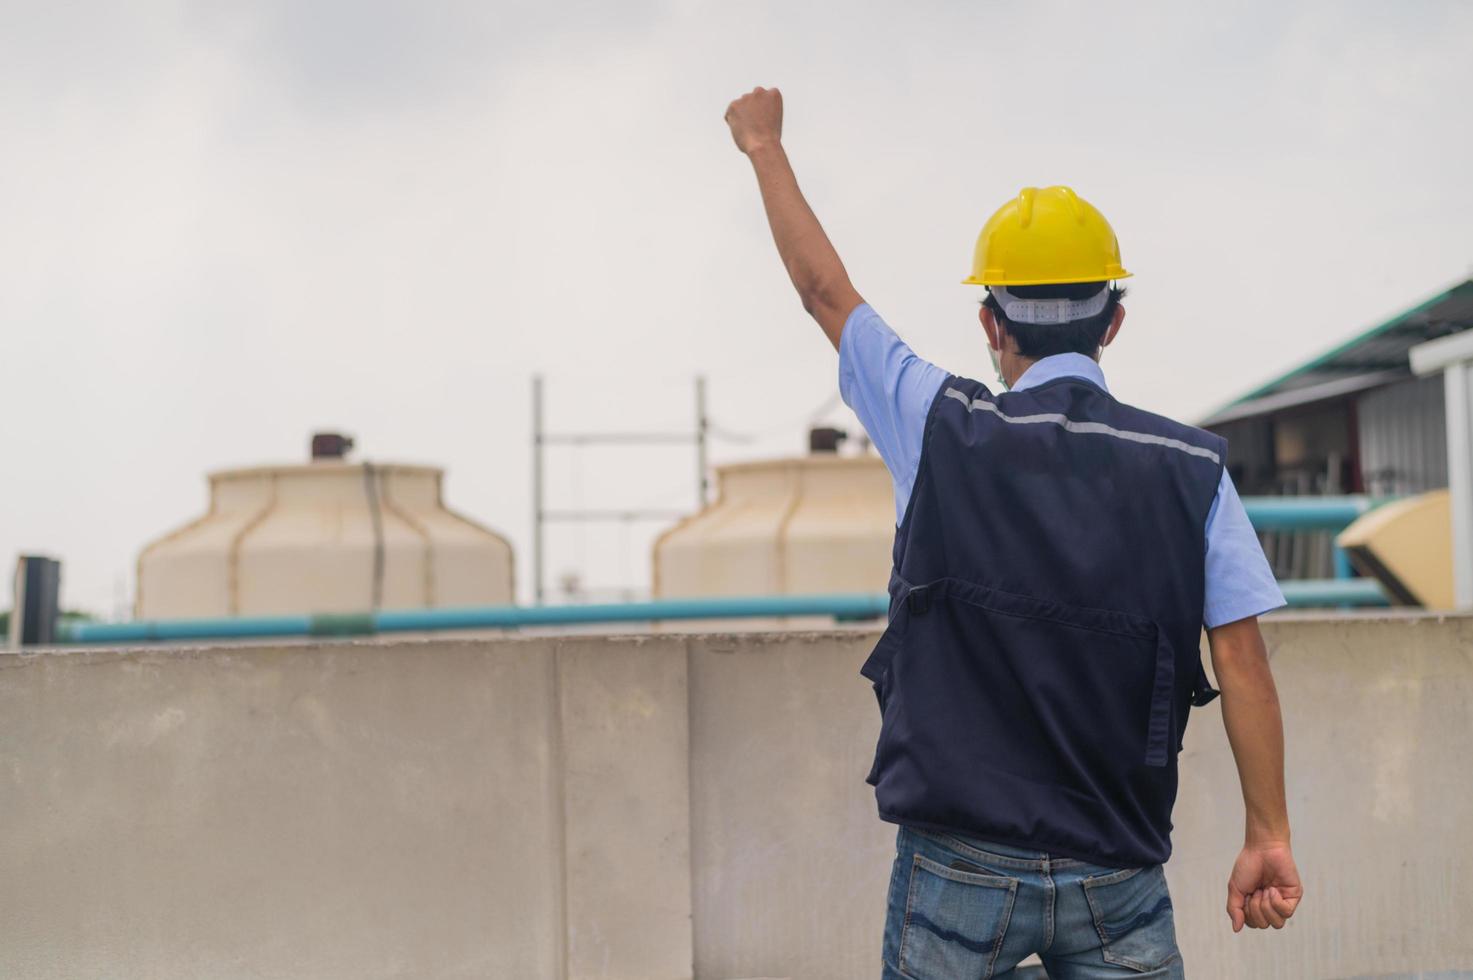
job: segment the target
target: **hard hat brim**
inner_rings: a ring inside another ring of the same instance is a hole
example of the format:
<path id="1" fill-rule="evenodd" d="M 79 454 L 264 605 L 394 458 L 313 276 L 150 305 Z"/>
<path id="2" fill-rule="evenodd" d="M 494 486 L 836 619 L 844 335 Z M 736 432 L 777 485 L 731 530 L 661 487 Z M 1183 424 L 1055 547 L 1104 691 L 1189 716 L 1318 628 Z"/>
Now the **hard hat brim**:
<path id="1" fill-rule="evenodd" d="M 1108 282 L 1132 277 L 1133 273 L 1123 271 L 1106 277 L 1096 275 L 1067 278 L 1023 279 L 1008 277 L 983 277 L 971 276 L 961 281 L 964 285 L 992 286 L 1021 286 L 1060 285 L 1093 282 Z"/>

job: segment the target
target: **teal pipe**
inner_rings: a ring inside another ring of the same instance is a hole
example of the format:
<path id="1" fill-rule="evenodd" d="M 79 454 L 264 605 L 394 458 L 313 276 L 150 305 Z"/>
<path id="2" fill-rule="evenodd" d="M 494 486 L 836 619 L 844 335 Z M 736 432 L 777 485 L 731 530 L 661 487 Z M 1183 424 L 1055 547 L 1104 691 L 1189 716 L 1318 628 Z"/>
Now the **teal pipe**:
<path id="1" fill-rule="evenodd" d="M 215 639 L 234 639 L 307 636 L 312 634 L 312 623 L 316 617 L 305 615 L 162 620 L 141 620 L 118 623 L 102 623 L 87 621 L 62 621 L 57 628 L 58 642 L 71 644 L 145 643 L 178 640 Z"/>
<path id="2" fill-rule="evenodd" d="M 1389 500 L 1362 495 L 1347 496 L 1245 497 L 1243 502 L 1249 518 L 1257 531 L 1321 531 L 1338 532 L 1367 512 Z M 1335 579 L 1353 580 L 1354 570 L 1347 554 L 1337 546 L 1332 547 L 1332 560 Z"/>
<path id="3" fill-rule="evenodd" d="M 806 616 L 831 616 L 839 620 L 878 619 L 888 614 L 889 597 L 884 592 L 783 596 L 714 597 L 629 603 L 550 606 L 494 606 L 415 610 L 394 610 L 365 613 L 138 621 L 121 623 L 63 622 L 58 626 L 59 642 L 70 644 L 113 644 L 315 636 L 363 636 L 381 633 L 605 624 L 609 623 Z M 1385 605 L 1389 602 L 1377 583 L 1368 579 L 1284 581 L 1280 583 L 1290 607 L 1308 607 Z"/>
<path id="4" fill-rule="evenodd" d="M 1295 580 L 1282 580 L 1278 583 L 1290 607 L 1385 606 L 1391 603 L 1379 583 L 1375 579 L 1361 578 L 1345 579 Z"/>
<path id="5" fill-rule="evenodd" d="M 1340 496 L 1251 496 L 1243 498 L 1243 504 L 1251 522 L 1258 531 L 1280 531 L 1341 530 L 1362 515 L 1388 500 L 1364 495 Z"/>
<path id="6" fill-rule="evenodd" d="M 515 606 L 475 607 L 456 609 L 385 611 L 373 614 L 378 632 L 421 631 L 435 629 L 508 628 L 531 626 L 551 626 L 670 620 L 802 616 L 832 616 L 851 620 L 887 616 L 890 597 L 884 593 L 788 595 L 653 600 L 646 602 L 521 607 Z"/>
<path id="7" fill-rule="evenodd" d="M 75 644 L 112 644 L 291 636 L 360 636 L 378 633 L 530 627 L 673 620 L 803 616 L 828 616 L 848 620 L 887 616 L 889 599 L 886 593 L 856 593 L 782 596 L 718 597 L 661 600 L 633 603 L 548 606 L 493 606 L 414 610 L 390 610 L 359 614 L 164 620 L 146 620 L 122 623 L 75 622 L 59 624 L 59 642 Z"/>

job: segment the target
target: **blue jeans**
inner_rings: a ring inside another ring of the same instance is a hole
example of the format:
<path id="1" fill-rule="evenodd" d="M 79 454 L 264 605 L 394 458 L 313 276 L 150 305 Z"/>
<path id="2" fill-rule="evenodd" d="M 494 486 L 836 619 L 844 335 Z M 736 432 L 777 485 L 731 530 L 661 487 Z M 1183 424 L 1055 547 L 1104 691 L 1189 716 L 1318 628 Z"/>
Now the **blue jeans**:
<path id="1" fill-rule="evenodd" d="M 890 886 L 884 942 L 884 980 L 972 980 L 1011 976 L 1020 961 L 1034 952 L 1040 955 L 1050 980 L 1088 980 L 1125 977 L 1184 978 L 1165 877 L 1161 867 L 1114 869 L 998 844 L 902 827 L 897 838 L 897 853 Z"/>

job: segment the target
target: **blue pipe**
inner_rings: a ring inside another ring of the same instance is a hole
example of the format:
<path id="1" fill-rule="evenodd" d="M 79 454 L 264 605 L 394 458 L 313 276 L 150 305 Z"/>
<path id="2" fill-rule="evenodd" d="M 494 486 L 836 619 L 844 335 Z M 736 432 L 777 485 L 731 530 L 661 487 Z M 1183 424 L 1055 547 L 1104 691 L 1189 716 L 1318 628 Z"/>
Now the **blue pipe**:
<path id="1" fill-rule="evenodd" d="M 681 620 L 805 616 L 832 616 L 838 619 L 872 619 L 887 616 L 889 599 L 885 592 L 817 595 L 725 597 L 659 600 L 635 603 L 521 607 L 495 606 L 416 610 L 393 610 L 359 614 L 133 621 L 124 623 L 64 622 L 58 626 L 59 642 L 74 644 L 109 644 L 299 636 L 358 636 L 386 633 Z M 1287 581 L 1280 583 L 1290 607 L 1321 607 L 1351 605 L 1387 605 L 1387 599 L 1377 583 L 1368 579 Z"/>
<path id="2" fill-rule="evenodd" d="M 117 623 L 102 623 L 86 621 L 63 621 L 57 625 L 58 642 L 79 644 L 138 642 L 205 639 L 242 639 L 246 638 L 303 636 L 311 634 L 313 617 L 305 614 L 273 617 L 244 617 L 201 619 L 145 620 Z"/>
<path id="3" fill-rule="evenodd" d="M 411 632 L 674 620 L 801 616 L 831 616 L 841 619 L 881 618 L 888 613 L 889 597 L 884 593 L 723 597 L 659 600 L 635 603 L 550 606 L 494 606 L 414 610 L 390 610 L 359 614 L 133 621 L 125 623 L 71 622 L 58 625 L 59 642 L 87 644 L 225 639 L 282 636 L 343 636 L 393 632 Z"/>
<path id="4" fill-rule="evenodd" d="M 1388 501 L 1361 495 L 1348 496 L 1254 497 L 1243 498 L 1245 511 L 1257 531 L 1340 531 L 1363 514 Z M 1354 579 L 1354 571 L 1348 556 L 1341 548 L 1332 544 L 1333 577 L 1342 580 Z"/>
<path id="5" fill-rule="evenodd" d="M 1375 606 L 1385 606 L 1391 604 L 1377 580 L 1365 578 L 1347 579 L 1293 580 L 1282 580 L 1278 583 L 1290 607 Z"/>
<path id="6" fill-rule="evenodd" d="M 377 632 L 386 632 L 588 624 L 666 620 L 801 616 L 832 616 L 846 620 L 887 616 L 890 597 L 883 592 L 848 594 L 790 595 L 670 599 L 641 602 L 551 606 L 502 606 L 447 609 L 383 611 L 372 615 Z"/>
<path id="7" fill-rule="evenodd" d="M 1341 530 L 1363 514 L 1386 501 L 1382 499 L 1363 495 L 1341 496 L 1252 496 L 1243 498 L 1243 503 L 1251 522 L 1258 531 L 1278 531 Z"/>

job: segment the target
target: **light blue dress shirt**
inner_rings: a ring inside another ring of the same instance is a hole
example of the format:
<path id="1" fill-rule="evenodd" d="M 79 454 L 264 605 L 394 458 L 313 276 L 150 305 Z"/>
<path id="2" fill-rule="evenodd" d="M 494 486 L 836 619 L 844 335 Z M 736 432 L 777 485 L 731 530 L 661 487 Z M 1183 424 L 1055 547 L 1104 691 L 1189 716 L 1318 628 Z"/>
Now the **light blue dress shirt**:
<path id="1" fill-rule="evenodd" d="M 839 385 L 844 402 L 855 412 L 893 477 L 898 525 L 909 501 L 921 456 L 925 422 L 930 406 L 950 373 L 918 357 L 868 304 L 861 304 L 848 317 L 841 337 Z M 1207 519 L 1205 626 L 1212 628 L 1282 607 L 1286 603 L 1226 468 Z M 1021 390 L 1064 376 L 1081 377 L 1108 391 L 1100 364 L 1083 354 L 1061 354 L 1037 360 L 1018 380 L 1012 390 Z"/>

